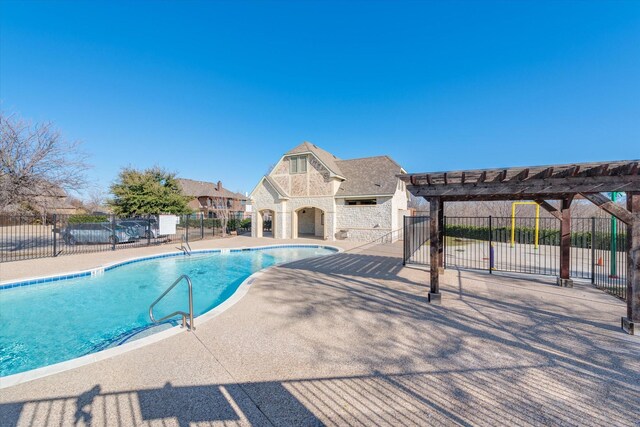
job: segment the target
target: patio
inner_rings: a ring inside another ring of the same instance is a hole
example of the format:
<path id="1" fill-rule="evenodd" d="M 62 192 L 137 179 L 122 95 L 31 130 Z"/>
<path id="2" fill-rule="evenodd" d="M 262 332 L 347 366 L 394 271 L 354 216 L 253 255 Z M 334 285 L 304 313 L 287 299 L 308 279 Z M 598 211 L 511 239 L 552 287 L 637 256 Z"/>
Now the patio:
<path id="1" fill-rule="evenodd" d="M 574 288 L 557 287 L 553 277 L 490 275 L 482 272 L 448 270 L 440 278 L 442 306 L 427 303 L 429 271 L 402 267 L 402 246 L 398 243 L 365 247 L 328 257 L 301 261 L 272 269 L 255 280 L 246 297 L 221 315 L 186 332 L 117 357 L 16 386 L 0 390 L 0 425 L 165 425 L 479 425 L 636 425 L 640 416 L 640 338 L 623 333 L 618 326 L 626 304 L 586 284 L 576 283 Z"/>

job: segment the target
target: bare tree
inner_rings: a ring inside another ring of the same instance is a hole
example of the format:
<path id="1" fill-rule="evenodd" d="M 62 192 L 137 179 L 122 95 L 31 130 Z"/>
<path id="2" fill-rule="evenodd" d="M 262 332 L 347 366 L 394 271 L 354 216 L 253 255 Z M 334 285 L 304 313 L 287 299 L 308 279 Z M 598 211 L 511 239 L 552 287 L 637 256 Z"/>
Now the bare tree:
<path id="1" fill-rule="evenodd" d="M 216 218 L 219 219 L 222 230 L 222 237 L 226 236 L 227 232 L 226 232 L 229 219 L 231 218 L 231 211 L 230 200 L 225 196 L 222 189 L 219 191 L 223 194 L 214 197 L 212 202 L 214 205 Z"/>
<path id="2" fill-rule="evenodd" d="M 429 202 L 425 198 L 413 195 L 412 193 L 409 193 L 408 208 L 410 209 L 414 209 L 417 214 L 429 213 Z"/>
<path id="3" fill-rule="evenodd" d="M 64 196 L 66 191 L 77 191 L 85 186 L 87 169 L 86 156 L 79 148 L 79 143 L 66 141 L 52 123 L 33 124 L 21 119 L 15 115 L 10 115 L 0 112 L 0 211 L 18 209 L 22 206 L 29 206 L 35 198 L 54 198 Z"/>
<path id="4" fill-rule="evenodd" d="M 89 191 L 87 196 L 84 201 L 84 205 L 87 210 L 91 213 L 96 212 L 103 212 L 108 209 L 107 204 L 107 197 L 106 192 L 101 188 L 95 187 Z"/>

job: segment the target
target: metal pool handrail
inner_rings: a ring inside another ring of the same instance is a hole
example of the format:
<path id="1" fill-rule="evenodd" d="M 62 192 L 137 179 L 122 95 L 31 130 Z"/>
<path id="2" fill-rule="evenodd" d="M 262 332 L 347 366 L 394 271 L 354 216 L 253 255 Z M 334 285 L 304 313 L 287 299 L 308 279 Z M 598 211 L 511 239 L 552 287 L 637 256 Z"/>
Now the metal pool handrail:
<path id="1" fill-rule="evenodd" d="M 183 235 L 182 240 L 181 249 L 185 254 L 186 255 L 191 256 L 191 248 L 187 240 L 186 243 Z"/>
<path id="2" fill-rule="evenodd" d="M 181 275 L 177 280 L 162 293 L 149 307 L 149 315 L 151 320 L 156 324 L 176 315 L 182 315 L 182 327 L 188 326 L 188 331 L 196 330 L 195 329 L 193 318 L 193 305 L 192 282 L 188 275 Z M 183 280 L 184 278 L 188 285 L 189 313 L 186 313 L 182 311 L 177 311 L 165 316 L 160 319 L 156 320 L 153 315 L 153 307 L 163 298 L 179 283 Z M 187 315 L 190 321 L 187 324 Z"/>

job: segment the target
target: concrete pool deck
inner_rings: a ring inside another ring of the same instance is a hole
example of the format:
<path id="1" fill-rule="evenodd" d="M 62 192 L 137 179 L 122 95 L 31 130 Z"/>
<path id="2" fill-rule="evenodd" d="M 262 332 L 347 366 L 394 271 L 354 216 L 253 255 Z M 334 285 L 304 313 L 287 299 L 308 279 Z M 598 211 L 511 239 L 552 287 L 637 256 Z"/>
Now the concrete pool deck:
<path id="1" fill-rule="evenodd" d="M 619 322 L 625 311 L 624 303 L 588 285 L 577 284 L 573 289 L 555 287 L 553 277 L 491 275 L 481 272 L 447 270 L 442 278 L 443 306 L 428 305 L 426 298 L 428 274 L 421 269 L 402 267 L 400 244 L 369 246 L 326 257 L 299 261 L 269 270 L 254 281 L 245 297 L 218 317 L 198 325 L 196 332 L 184 332 L 164 340 L 100 362 L 0 390 L 0 425 L 160 425 L 164 426 L 227 425 L 638 425 L 640 410 L 640 338 L 622 333 Z M 262 245 L 279 241 L 238 237 L 209 244 L 220 248 L 220 242 L 234 246 Z M 144 255 L 133 250 L 112 252 L 127 258 Z M 81 269 L 77 262 L 69 261 L 75 270 Z"/>

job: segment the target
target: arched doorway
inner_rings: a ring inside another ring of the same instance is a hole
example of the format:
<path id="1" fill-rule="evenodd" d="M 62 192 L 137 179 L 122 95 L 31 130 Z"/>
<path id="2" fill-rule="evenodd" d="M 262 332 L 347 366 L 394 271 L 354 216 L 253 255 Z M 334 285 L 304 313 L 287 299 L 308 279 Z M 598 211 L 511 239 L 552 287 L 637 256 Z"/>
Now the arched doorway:
<path id="1" fill-rule="evenodd" d="M 293 212 L 292 219 L 292 238 L 325 238 L 325 212 L 321 209 L 314 207 L 302 207 Z"/>
<path id="2" fill-rule="evenodd" d="M 276 215 L 274 210 L 265 209 L 261 210 L 257 213 L 256 237 L 276 237 Z"/>

